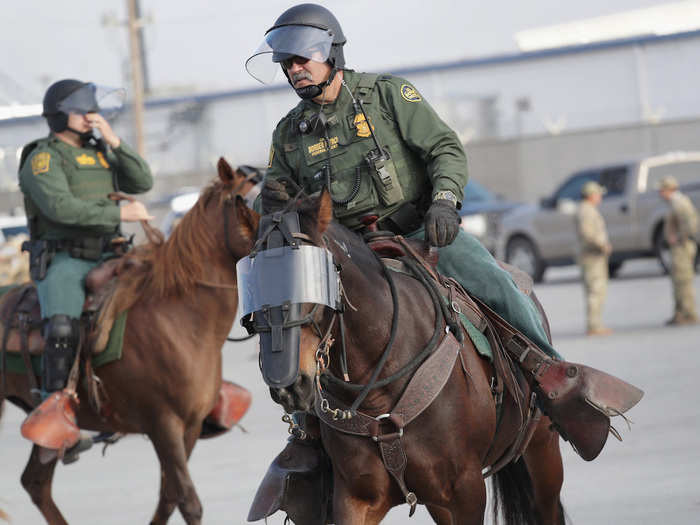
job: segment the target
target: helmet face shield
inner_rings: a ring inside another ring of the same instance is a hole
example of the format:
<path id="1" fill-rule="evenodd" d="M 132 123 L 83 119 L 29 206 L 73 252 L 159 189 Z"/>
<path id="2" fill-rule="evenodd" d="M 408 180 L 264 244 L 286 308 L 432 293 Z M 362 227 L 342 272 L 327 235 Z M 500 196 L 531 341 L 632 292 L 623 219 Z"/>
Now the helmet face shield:
<path id="1" fill-rule="evenodd" d="M 314 27 L 298 25 L 276 27 L 267 33 L 263 42 L 246 62 L 246 69 L 251 76 L 262 83 L 267 84 L 271 83 L 280 69 L 279 63 L 295 56 L 301 57 L 321 63 L 326 62 L 330 54 L 333 38 L 332 32 Z"/>
<path id="2" fill-rule="evenodd" d="M 109 118 L 115 115 L 122 109 L 127 94 L 123 88 L 114 88 L 96 85 L 92 83 L 89 83 L 74 91 L 64 99 L 57 103 L 57 110 L 66 114 L 72 113 L 79 114 L 83 114 L 100 112 L 105 118 Z"/>

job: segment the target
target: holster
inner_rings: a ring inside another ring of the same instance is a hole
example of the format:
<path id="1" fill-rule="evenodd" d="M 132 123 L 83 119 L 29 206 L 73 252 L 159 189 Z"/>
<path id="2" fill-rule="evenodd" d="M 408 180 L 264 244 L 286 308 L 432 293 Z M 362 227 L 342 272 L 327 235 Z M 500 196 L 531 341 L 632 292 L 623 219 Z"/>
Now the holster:
<path id="1" fill-rule="evenodd" d="M 35 282 L 40 281 L 45 278 L 51 261 L 55 253 L 55 249 L 52 245 L 51 241 L 41 240 L 24 241 L 21 247 L 22 251 L 29 251 L 30 277 Z"/>
<path id="2" fill-rule="evenodd" d="M 261 520 L 280 510 L 284 511 L 296 525 L 325 525 L 332 522 L 332 467 L 319 439 L 300 439 L 292 437 L 285 448 L 272 462 L 258 488 L 247 518 L 248 522 Z"/>

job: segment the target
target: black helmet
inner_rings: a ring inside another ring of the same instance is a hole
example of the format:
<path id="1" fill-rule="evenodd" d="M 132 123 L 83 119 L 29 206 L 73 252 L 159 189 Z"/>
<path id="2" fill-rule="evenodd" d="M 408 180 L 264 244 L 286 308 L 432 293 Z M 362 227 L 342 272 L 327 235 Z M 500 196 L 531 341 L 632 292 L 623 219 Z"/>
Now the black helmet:
<path id="1" fill-rule="evenodd" d="M 95 84 L 87 83 L 73 79 L 65 79 L 56 82 L 48 88 L 43 100 L 43 114 L 51 130 L 55 132 L 60 132 L 67 129 L 68 119 L 68 113 L 72 112 L 81 113 L 86 113 L 100 111 L 95 96 Z"/>
<path id="2" fill-rule="evenodd" d="M 321 93 L 324 85 L 329 84 L 338 69 L 342 69 L 345 65 L 343 50 L 346 39 L 341 27 L 334 15 L 327 8 L 314 4 L 300 4 L 285 11 L 266 32 L 264 41 L 250 58 L 246 62 L 246 69 L 252 76 L 263 83 L 268 83 L 273 80 L 277 69 L 276 64 L 294 56 L 300 56 L 318 62 L 327 62 L 332 68 L 328 81 L 315 86 L 308 86 L 295 90 L 303 98 L 312 98 Z M 287 71 L 282 67 L 283 72 L 287 77 Z M 266 56 L 271 54 L 271 60 Z"/>
<path id="3" fill-rule="evenodd" d="M 331 11 L 324 7 L 316 4 L 306 3 L 297 5 L 288 9 L 276 20 L 274 24 L 266 33 L 266 35 L 278 28 L 292 26 L 300 26 L 311 27 L 328 31 L 332 37 L 332 44 L 328 59 L 329 65 L 339 68 L 344 67 L 345 63 L 342 47 L 346 42 L 342 29 L 338 21 Z M 273 51 L 272 62 L 280 62 L 290 56 L 286 53 L 278 53 Z"/>

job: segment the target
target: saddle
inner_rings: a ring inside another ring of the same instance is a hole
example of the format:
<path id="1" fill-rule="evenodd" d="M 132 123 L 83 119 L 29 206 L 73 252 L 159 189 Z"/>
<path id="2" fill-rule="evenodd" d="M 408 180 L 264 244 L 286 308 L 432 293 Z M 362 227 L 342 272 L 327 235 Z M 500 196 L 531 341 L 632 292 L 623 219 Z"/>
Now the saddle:
<path id="1" fill-rule="evenodd" d="M 30 282 L 8 291 L 0 300 L 0 340 L 4 342 L 1 348 L 10 353 L 21 353 L 26 351 L 31 355 L 42 355 L 45 343 L 42 331 L 43 324 L 36 287 Z M 116 279 L 125 267 L 133 263 L 124 264 L 124 259 L 116 258 L 106 261 L 89 272 L 86 278 L 86 298 L 83 308 L 82 322 L 86 323 L 95 317 L 110 296 L 116 283 Z M 102 319 L 100 325 L 84 333 L 91 333 L 91 339 L 102 344 L 93 345 L 92 353 L 97 354 L 105 349 L 108 337 L 100 337 L 103 331 L 108 335 L 114 321 L 114 315 L 110 318 Z"/>

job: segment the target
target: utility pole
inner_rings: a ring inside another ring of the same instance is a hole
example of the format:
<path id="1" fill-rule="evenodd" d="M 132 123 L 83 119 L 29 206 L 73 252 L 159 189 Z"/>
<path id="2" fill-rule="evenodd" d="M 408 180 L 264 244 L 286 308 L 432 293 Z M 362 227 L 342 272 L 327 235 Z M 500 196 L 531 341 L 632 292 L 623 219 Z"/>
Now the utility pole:
<path id="1" fill-rule="evenodd" d="M 133 115 L 136 144 L 136 148 L 139 154 L 143 157 L 145 156 L 145 145 L 143 121 L 144 93 L 143 71 L 142 66 L 143 49 L 141 37 L 142 20 L 139 16 L 140 10 L 138 0 L 127 0 L 128 14 L 128 28 L 130 48 L 130 55 L 133 97 L 132 98 L 132 111 Z"/>

